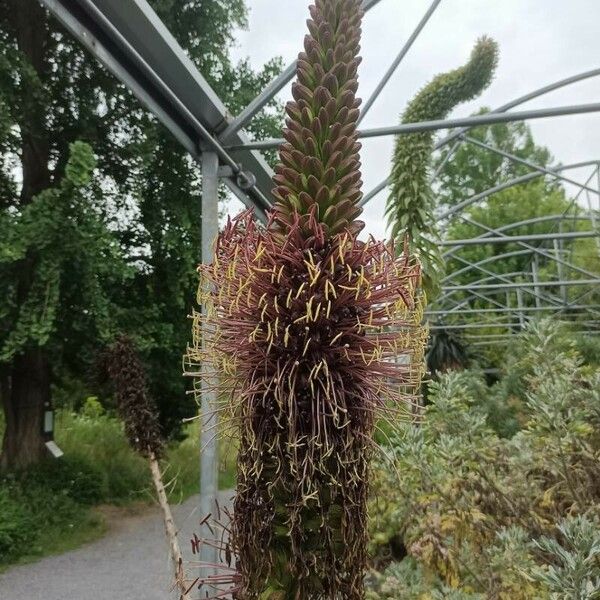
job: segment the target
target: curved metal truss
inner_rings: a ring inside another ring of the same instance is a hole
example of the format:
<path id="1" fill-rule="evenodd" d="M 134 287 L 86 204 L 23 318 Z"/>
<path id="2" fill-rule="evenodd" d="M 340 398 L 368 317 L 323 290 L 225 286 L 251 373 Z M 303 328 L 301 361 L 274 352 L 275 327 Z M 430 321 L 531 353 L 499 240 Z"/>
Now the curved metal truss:
<path id="1" fill-rule="evenodd" d="M 445 257 L 463 265 L 445 278 L 442 295 L 427 312 L 432 329 L 460 330 L 472 345 L 482 346 L 503 344 L 530 319 L 542 313 L 571 320 L 588 336 L 600 333 L 600 267 L 591 271 L 574 264 L 571 256 L 574 240 L 586 237 L 596 237 L 599 254 L 600 159 L 549 168 L 532 163 L 469 137 L 470 127 L 600 111 L 600 103 L 518 111 L 512 109 L 551 92 L 600 75 L 600 67 L 556 81 L 513 100 L 488 113 L 472 117 L 405 124 L 360 131 L 361 137 L 379 137 L 429 130 L 452 130 L 436 144 L 436 151 L 448 146 L 447 161 L 461 144 L 472 144 L 529 168 L 531 172 L 468 198 L 437 215 L 445 224 L 456 218 L 482 231 L 480 235 L 468 240 L 444 240 Z M 297 64 L 292 63 L 237 116 L 230 115 L 220 99 L 145 0 L 40 0 L 84 46 L 133 92 L 201 165 L 203 182 L 202 211 L 202 260 L 211 261 L 212 242 L 217 232 L 218 186 L 223 183 L 247 206 L 254 207 L 257 218 L 264 221 L 272 204 L 271 187 L 272 172 L 259 151 L 279 144 L 281 140 L 251 140 L 242 131 L 294 76 Z M 585 214 L 564 214 L 523 221 L 495 229 L 485 226 L 466 214 L 465 209 L 511 187 L 521 185 L 543 176 L 578 187 L 572 206 L 584 195 L 588 202 Z M 200 511 L 206 515 L 213 510 L 216 494 L 216 441 L 211 432 L 202 443 Z M 362 108 L 361 120 L 367 114 L 442 0 L 433 1 Z M 476 261 L 469 260 L 460 251 L 475 244 L 511 244 L 501 253 Z M 492 270 L 499 260 L 519 256 L 531 256 L 526 272 L 499 273 Z M 553 223 L 552 232 L 544 234 L 510 235 L 511 229 L 542 222 Z M 210 429 L 214 427 L 213 392 L 204 392 L 202 410 Z M 362 205 L 372 201 L 389 185 L 385 179 L 364 196 Z M 567 176 L 569 171 L 586 167 L 592 171 L 583 184 Z M 469 284 L 456 284 L 458 275 L 476 276 Z M 202 559 L 214 563 L 216 558 L 206 546 Z M 362 0 L 366 12 L 382 0 Z M 540 267 L 542 263 L 554 265 L 551 276 Z M 575 221 L 588 225 L 584 231 L 571 227 Z M 439 176 L 443 163 L 433 177 Z"/>

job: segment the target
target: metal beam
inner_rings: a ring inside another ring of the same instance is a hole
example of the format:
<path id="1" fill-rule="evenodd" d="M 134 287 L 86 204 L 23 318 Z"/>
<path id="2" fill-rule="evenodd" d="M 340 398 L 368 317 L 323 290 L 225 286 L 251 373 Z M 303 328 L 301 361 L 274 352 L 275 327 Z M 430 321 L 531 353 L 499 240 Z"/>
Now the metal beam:
<path id="1" fill-rule="evenodd" d="M 433 14 L 441 2 L 441 0 L 433 0 L 432 3 L 392 63 L 371 95 L 364 104 L 359 117 L 358 124 L 363 120 L 380 94 L 383 90 L 394 73 Z"/>
<path id="2" fill-rule="evenodd" d="M 249 123 L 295 76 L 297 67 L 297 60 L 289 65 L 261 91 L 259 95 L 254 98 L 246 108 L 230 122 L 220 135 L 220 140 L 224 142 L 230 142 L 232 137 Z M 381 0 L 363 0 L 363 9 L 366 13 Z"/>
<path id="3" fill-rule="evenodd" d="M 469 265 L 479 271 L 491 277 L 488 278 L 508 283 L 512 283 L 508 275 L 501 273 L 496 273 L 487 269 L 486 269 L 479 265 L 471 263 L 461 257 L 455 257 L 455 260 L 459 260 L 459 261 Z M 542 300 L 550 302 L 555 302 L 560 303 L 550 296 L 543 295 L 537 289 L 533 290 L 523 290 L 534 297 L 537 304 Z M 441 301 L 446 299 L 452 294 L 446 294 L 439 300 Z M 509 305 L 507 301 L 507 306 Z"/>
<path id="4" fill-rule="evenodd" d="M 256 207 L 261 218 L 271 205 L 272 171 L 259 153 L 246 150 L 225 150 L 214 135 L 225 127 L 228 111 L 216 94 L 150 6 L 146 0 L 41 0 L 72 34 L 127 87 L 165 126 L 194 158 L 200 161 L 200 144 L 204 144 L 219 155 L 221 163 L 232 168 L 234 181 L 241 172 L 251 172 L 256 181 L 245 193 Z M 237 134 L 235 142 L 242 146 L 249 140 L 242 134 Z"/>
<path id="5" fill-rule="evenodd" d="M 518 246 L 525 248 L 536 254 L 563 265 L 574 271 L 589 277 L 596 277 L 597 274 L 589 271 L 573 264 L 571 261 L 567 261 L 561 258 L 558 258 L 548 250 L 544 249 L 539 246 L 533 246 L 524 242 L 517 242 Z M 496 229 L 491 228 L 463 215 L 458 215 L 463 221 L 483 229 L 487 232 L 481 236 L 473 239 L 477 239 L 486 238 L 494 234 L 498 234 L 511 228 L 513 224 L 506 225 Z M 455 257 L 457 251 L 464 246 L 458 246 L 449 251 L 443 253 L 443 258 Z M 511 236 L 504 236 L 510 238 Z M 542 216 L 540 220 L 544 218 Z"/>
<path id="6" fill-rule="evenodd" d="M 551 168 L 547 168 L 499 149 L 468 136 L 462 135 L 461 139 L 471 144 L 503 157 L 515 163 L 521 164 L 541 173 L 549 175 L 557 179 L 576 186 L 581 189 L 598 195 L 600 192 L 596 189 L 564 176 Z"/>
<path id="7" fill-rule="evenodd" d="M 486 340 L 482 341 L 475 341 L 471 342 L 468 338 L 466 341 L 469 341 L 469 346 L 496 346 L 500 344 L 514 343 L 515 337 L 514 333 L 513 335 L 499 336 L 494 336 L 495 339 Z M 581 335 L 600 335 L 600 330 L 593 331 L 587 330 L 584 330 L 575 332 Z M 472 339 L 483 339 L 483 336 L 469 338 Z"/>
<path id="8" fill-rule="evenodd" d="M 493 236 L 510 230 L 522 226 L 542 223 L 550 221 L 591 221 L 591 217 L 584 215 L 573 215 L 569 216 L 562 214 L 557 214 L 553 215 L 544 215 L 510 223 L 496 228 L 492 228 L 474 221 L 467 217 L 463 219 L 466 222 L 472 224 L 485 230 L 487 232 L 482 234 L 477 238 L 488 238 Z M 444 256 L 454 256 L 458 250 L 454 249 L 445 253 Z M 531 252 L 535 250 L 535 247 L 530 247 Z"/>
<path id="9" fill-rule="evenodd" d="M 598 279 L 585 279 L 562 281 L 524 282 L 489 284 L 474 284 L 451 286 L 445 286 L 441 289 L 446 292 L 451 291 L 491 290 L 517 289 L 522 288 L 522 289 L 540 286 L 547 287 L 571 286 L 588 285 L 600 285 L 600 278 Z"/>
<path id="10" fill-rule="evenodd" d="M 204 360 L 201 366 L 202 377 L 201 384 L 200 433 L 200 493 L 199 504 L 201 519 L 210 514 L 217 514 L 218 473 L 217 448 L 217 427 L 215 371 L 210 361 Z M 201 258 L 203 264 L 210 264 L 213 259 L 213 245 L 218 232 L 218 199 L 219 177 L 219 158 L 215 152 L 205 151 L 202 155 L 202 217 Z M 201 544 L 201 561 L 214 565 L 218 563 L 218 556 L 216 548 L 208 544 Z M 202 326 L 202 343 L 203 351 L 207 349 L 211 333 L 210 326 L 203 322 Z M 210 525 L 202 525 L 202 538 L 211 539 Z M 214 574 L 214 568 L 207 567 L 210 572 Z M 206 311 L 203 305 L 202 312 Z"/>
<path id="11" fill-rule="evenodd" d="M 358 131 L 358 138 L 366 138 L 383 137 L 393 135 L 408 134 L 445 129 L 452 129 L 458 127 L 473 127 L 503 123 L 529 120 L 570 115 L 591 113 L 600 111 L 600 103 L 588 103 L 590 104 L 574 105 L 509 113 L 488 113 L 467 117 L 398 124 L 394 126 L 369 129 Z M 285 140 L 281 138 L 252 142 L 242 145 L 232 145 L 227 147 L 233 149 L 257 149 L 261 150 L 274 148 L 282 144 Z"/>
<path id="12" fill-rule="evenodd" d="M 443 240 L 439 242 L 440 246 L 448 247 L 487 244 L 508 243 L 534 241 L 561 239 L 595 238 L 600 236 L 600 232 L 596 231 L 588 231 L 578 232 L 574 232 L 534 234 L 514 236 L 486 237 L 482 237 L 456 240 Z"/>
<path id="13" fill-rule="evenodd" d="M 477 262 L 472 262 L 463 260 L 468 266 L 455 271 L 444 277 L 442 281 L 447 282 L 475 267 L 494 262 L 506 258 L 528 254 L 536 253 L 552 260 L 561 266 L 566 266 L 575 270 L 580 268 L 564 260 L 558 256 L 545 251 L 538 247 L 530 246 L 522 242 L 518 244 L 524 246 L 524 250 L 513 251 L 487 257 Z M 464 217 L 465 222 L 475 225 L 490 231 L 481 237 L 490 237 L 491 234 L 497 234 L 520 226 L 556 220 L 590 221 L 590 217 L 580 216 L 565 217 L 562 215 L 548 215 L 512 223 L 508 225 L 493 229 Z M 458 248 L 456 248 L 443 254 L 445 258 L 455 257 Z M 581 270 L 580 273 L 590 276 L 596 275 L 586 270 Z"/>
<path id="14" fill-rule="evenodd" d="M 442 325 L 429 325 L 429 330 L 461 330 L 476 329 L 499 328 L 521 328 L 521 322 L 491 323 L 480 322 L 482 323 L 466 323 Z M 565 321 L 566 323 L 573 324 L 583 324 L 587 325 L 600 323 L 598 321 Z"/>
<path id="15" fill-rule="evenodd" d="M 509 313 L 516 312 L 516 308 L 482 308 L 480 309 L 467 309 L 459 311 L 445 310 L 437 310 L 425 311 L 425 315 L 438 316 L 450 316 L 468 314 Z M 567 307 L 546 306 L 538 307 L 533 306 L 529 307 L 525 306 L 519 309 L 524 312 L 545 312 L 562 311 Z M 600 309 L 600 304 L 597 305 L 574 305 L 569 307 L 571 310 L 584 311 L 591 309 Z"/>
<path id="16" fill-rule="evenodd" d="M 508 181 L 499 184 L 472 196 L 451 207 L 438 216 L 438 220 L 444 220 L 463 210 L 466 207 L 483 200 L 488 197 L 517 185 L 528 182 L 544 175 L 540 172 L 533 172 L 528 174 L 514 178 Z M 597 166 L 598 160 L 592 161 L 584 161 L 556 167 L 553 171 L 558 173 L 567 170 L 581 168 L 589 166 Z"/>

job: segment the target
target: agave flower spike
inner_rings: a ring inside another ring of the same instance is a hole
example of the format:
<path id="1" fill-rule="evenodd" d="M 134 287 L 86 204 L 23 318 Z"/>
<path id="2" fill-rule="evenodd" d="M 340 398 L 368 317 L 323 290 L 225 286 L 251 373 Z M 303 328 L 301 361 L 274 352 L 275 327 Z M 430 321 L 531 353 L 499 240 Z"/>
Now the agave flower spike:
<path id="1" fill-rule="evenodd" d="M 435 207 L 431 185 L 429 168 L 434 148 L 434 132 L 420 132 L 397 136 L 391 175 L 391 192 L 387 202 L 386 212 L 393 239 L 409 238 L 411 251 L 419 256 L 423 271 L 423 288 L 430 300 L 438 294 L 444 270 L 444 265 L 439 246 L 439 236 L 434 213 Z M 498 44 L 489 37 L 481 37 L 474 46 L 469 61 L 463 66 L 435 77 L 417 93 L 408 105 L 402 116 L 402 123 L 444 119 L 455 106 L 478 96 L 490 85 L 498 62 Z"/>
<path id="2" fill-rule="evenodd" d="M 220 375 L 220 410 L 236 424 L 239 447 L 236 494 L 230 540 L 239 573 L 233 598 L 247 600 L 358 600 L 364 597 L 363 581 L 367 559 L 367 498 L 375 421 L 380 418 L 397 419 L 400 411 L 408 416 L 420 383 L 426 334 L 421 327 L 422 307 L 419 302 L 420 266 L 406 252 L 398 256 L 394 247 L 371 238 L 359 241 L 361 182 L 356 125 L 360 101 L 356 98 L 361 16 L 361 0 L 317 0 L 310 9 L 309 32 L 298 60 L 298 80 L 294 86 L 276 174 L 274 194 L 277 201 L 265 231 L 258 228 L 249 210 L 229 221 L 217 239 L 213 264 L 200 267 L 199 303 L 205 307 L 204 315 L 194 315 L 193 344 L 186 357 L 190 375 L 204 359 L 215 361 Z M 207 325 L 214 334 L 203 349 L 201 330 Z"/>

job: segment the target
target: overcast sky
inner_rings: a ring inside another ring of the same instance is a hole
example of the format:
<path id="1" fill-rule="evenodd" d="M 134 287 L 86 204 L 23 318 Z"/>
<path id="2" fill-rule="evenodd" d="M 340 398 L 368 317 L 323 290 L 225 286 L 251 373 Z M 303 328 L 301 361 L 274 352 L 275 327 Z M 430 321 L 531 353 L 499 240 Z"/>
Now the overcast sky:
<path id="1" fill-rule="evenodd" d="M 451 116 L 467 116 L 483 105 L 493 108 L 551 82 L 600 66 L 600 0 L 443 0 L 363 123 L 362 127 L 376 127 L 396 124 L 407 102 L 433 75 L 459 66 L 467 60 L 475 40 L 484 33 L 491 36 L 500 44 L 500 61 L 495 79 L 489 88 L 474 102 L 459 106 Z M 280 55 L 287 64 L 297 56 L 305 33 L 308 0 L 246 0 L 251 12 L 248 31 L 239 32 L 235 58 L 249 57 L 254 66 L 259 67 L 271 57 Z M 363 99 L 368 97 L 429 6 L 432 0 L 382 0 L 365 16 L 359 93 Z M 600 158 L 600 112 L 587 115 L 530 121 L 536 141 L 549 147 L 558 162 L 567 163 Z M 600 102 L 600 76 L 554 92 L 523 105 L 519 110 L 596 102 Z M 393 138 L 363 140 L 364 192 L 368 191 L 389 174 Z M 367 206 L 365 217 L 368 231 L 381 238 L 385 235 L 383 212 L 386 193 L 382 193 Z M 590 169 L 580 172 L 572 171 L 571 175 L 583 181 Z M 289 86 L 279 95 L 282 100 L 290 99 Z"/>

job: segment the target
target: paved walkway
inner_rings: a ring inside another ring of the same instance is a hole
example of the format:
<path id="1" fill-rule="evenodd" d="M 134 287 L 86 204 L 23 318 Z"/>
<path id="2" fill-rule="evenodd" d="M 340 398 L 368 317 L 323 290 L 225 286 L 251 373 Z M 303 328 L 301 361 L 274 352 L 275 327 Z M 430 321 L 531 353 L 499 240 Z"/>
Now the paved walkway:
<path id="1" fill-rule="evenodd" d="M 171 590 L 172 571 L 161 513 L 158 507 L 138 516 L 124 517 L 114 523 L 106 536 L 97 541 L 65 554 L 45 558 L 36 563 L 14 567 L 0 575 L 0 600 L 174 600 L 178 598 L 177 592 Z M 180 530 L 180 541 L 185 561 L 191 558 L 190 537 L 199 530 L 198 497 L 194 496 L 181 505 L 172 507 L 176 523 Z M 227 504 L 232 492 L 223 492 L 221 498 L 222 506 Z"/>

